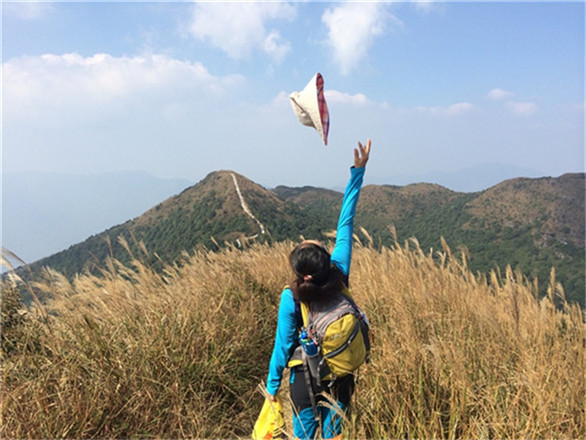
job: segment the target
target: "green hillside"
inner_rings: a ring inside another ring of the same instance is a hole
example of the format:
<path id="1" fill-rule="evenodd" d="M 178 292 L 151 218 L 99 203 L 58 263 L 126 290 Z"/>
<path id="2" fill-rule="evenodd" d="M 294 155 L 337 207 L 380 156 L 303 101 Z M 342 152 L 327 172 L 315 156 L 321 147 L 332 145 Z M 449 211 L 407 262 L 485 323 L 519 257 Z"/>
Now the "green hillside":
<path id="1" fill-rule="evenodd" d="M 227 171 L 218 171 L 210 174 L 199 183 L 157 205 L 142 215 L 121 225 L 115 226 L 65 250 L 32 264 L 31 268 L 36 272 L 45 265 L 70 275 L 101 266 L 107 257 L 113 256 L 125 264 L 131 261 L 130 253 L 137 255 L 147 253 L 147 262 L 161 268 L 163 263 L 177 260 L 184 251 L 191 252 L 198 247 L 215 250 L 227 243 L 241 243 L 251 240 L 262 242 L 297 239 L 301 236 L 321 237 L 321 231 L 334 229 L 335 225 L 329 224 L 325 216 L 310 208 L 304 209 L 292 202 L 283 200 L 272 192 L 238 174 Z M 250 210 L 265 225 L 265 232 L 261 233 L 258 224 L 243 211 L 232 176 L 233 174 Z M 123 237 L 129 248 L 130 254 L 119 241 L 119 237 Z"/>
<path id="2" fill-rule="evenodd" d="M 468 256 L 468 265 L 472 271 L 485 273 L 497 267 L 503 273 L 507 265 L 520 271 L 531 280 L 538 279 L 540 293 L 544 294 L 553 266 L 568 299 L 584 304 L 585 279 L 584 236 L 584 174 L 567 174 L 557 178 L 513 179 L 478 193 L 458 193 L 434 184 L 415 184 L 406 186 L 370 185 L 363 188 L 357 210 L 356 231 L 363 227 L 372 238 L 374 247 L 387 246 L 415 237 L 424 251 L 442 249 L 442 236 L 452 249 L 462 249 Z M 339 192 L 314 187 L 292 188 L 281 186 L 271 191 L 235 173 L 228 171 L 213 172 L 197 184 L 154 207 L 136 219 L 114 227 L 66 250 L 31 265 L 34 273 L 45 265 L 70 275 L 101 265 L 105 258 L 112 255 L 124 263 L 130 262 L 130 256 L 118 239 L 123 236 L 132 254 L 144 254 L 150 265 L 161 268 L 164 262 L 176 261 L 185 250 L 190 253 L 197 248 L 217 250 L 226 242 L 243 246 L 245 242 L 277 242 L 289 239 L 296 241 L 300 236 L 325 240 L 328 232 L 334 230 L 342 196 Z M 250 212 L 243 210 L 242 200 Z"/>
<path id="3" fill-rule="evenodd" d="M 584 174 L 567 174 L 557 178 L 526 179 L 522 178 L 509 180 L 479 193 L 458 193 L 433 184 L 415 184 L 406 186 L 370 185 L 363 188 L 357 210 L 356 225 L 365 228 L 376 246 L 391 246 L 397 239 L 400 243 L 415 236 L 423 250 L 442 250 L 442 236 L 452 249 L 462 249 L 467 254 L 469 267 L 472 271 L 485 273 L 497 267 L 503 273 L 508 265 L 520 271 L 531 280 L 538 279 L 541 294 L 545 294 L 552 267 L 555 267 L 557 279 L 562 282 L 567 299 L 585 305 L 584 210 Z M 329 210 L 338 208 L 330 191 L 306 187 L 297 191 L 280 189 L 280 195 L 303 205 Z"/>

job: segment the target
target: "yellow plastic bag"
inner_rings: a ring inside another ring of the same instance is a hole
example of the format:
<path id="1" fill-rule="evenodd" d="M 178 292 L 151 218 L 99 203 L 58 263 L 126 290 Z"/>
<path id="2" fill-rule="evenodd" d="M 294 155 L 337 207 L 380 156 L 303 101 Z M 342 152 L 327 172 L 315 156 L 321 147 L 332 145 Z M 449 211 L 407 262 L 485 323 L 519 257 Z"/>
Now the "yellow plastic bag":
<path id="1" fill-rule="evenodd" d="M 280 438 L 279 434 L 283 431 L 285 427 L 282 404 L 278 396 L 275 402 L 266 399 L 256 422 L 255 423 L 252 435 L 252 439 L 257 440 L 268 440 Z"/>

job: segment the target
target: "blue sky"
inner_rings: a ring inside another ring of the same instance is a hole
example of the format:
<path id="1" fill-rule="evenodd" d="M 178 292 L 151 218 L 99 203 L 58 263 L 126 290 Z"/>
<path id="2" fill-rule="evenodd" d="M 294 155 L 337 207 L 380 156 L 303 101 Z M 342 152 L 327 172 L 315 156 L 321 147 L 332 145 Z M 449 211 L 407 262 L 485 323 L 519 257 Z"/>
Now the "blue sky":
<path id="1" fill-rule="evenodd" d="M 34 171 L 91 174 L 140 169 L 161 178 L 184 178 L 194 182 L 219 169 L 232 169 L 266 186 L 285 185 L 342 186 L 357 140 L 373 139 L 373 154 L 366 180 L 393 183 L 393 177 L 448 172 L 490 164 L 517 167 L 535 175 L 557 175 L 584 170 L 584 3 L 503 2 L 444 2 L 276 2 L 254 3 L 131 2 L 33 2 L 2 2 L 2 172 Z M 289 103 L 288 94 L 301 89 L 318 70 L 324 76 L 331 121 L 329 144 L 326 148 L 315 131 L 298 123 Z"/>

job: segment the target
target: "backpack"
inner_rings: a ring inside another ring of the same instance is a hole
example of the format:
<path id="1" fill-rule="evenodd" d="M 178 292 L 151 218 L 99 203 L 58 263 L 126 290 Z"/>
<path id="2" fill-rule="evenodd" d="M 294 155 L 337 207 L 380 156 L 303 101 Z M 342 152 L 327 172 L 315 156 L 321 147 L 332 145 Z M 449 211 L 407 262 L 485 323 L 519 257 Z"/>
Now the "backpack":
<path id="1" fill-rule="evenodd" d="M 344 292 L 340 291 L 319 302 L 315 301 L 309 305 L 296 301 L 296 312 L 298 325 L 300 332 L 304 330 L 317 346 L 317 354 L 308 357 L 302 347 L 298 348 L 311 374 L 319 385 L 326 380 L 332 381 L 339 377 L 343 377 L 356 371 L 364 362 L 368 362 L 370 351 L 370 333 L 368 321 L 363 313 L 349 295 L 347 288 Z"/>

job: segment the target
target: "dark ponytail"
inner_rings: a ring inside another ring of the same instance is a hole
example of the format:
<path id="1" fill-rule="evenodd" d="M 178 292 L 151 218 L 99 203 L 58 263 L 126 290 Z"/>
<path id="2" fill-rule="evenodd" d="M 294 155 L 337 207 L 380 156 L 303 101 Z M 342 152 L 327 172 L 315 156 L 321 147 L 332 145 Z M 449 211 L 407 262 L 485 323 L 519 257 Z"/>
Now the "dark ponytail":
<path id="1" fill-rule="evenodd" d="M 331 294 L 342 290 L 345 277 L 341 270 L 331 263 L 330 259 L 330 255 L 325 248 L 314 242 L 303 242 L 294 249 L 290 255 L 290 263 L 296 278 L 291 283 L 291 289 L 296 300 L 306 303 L 323 300 Z"/>

